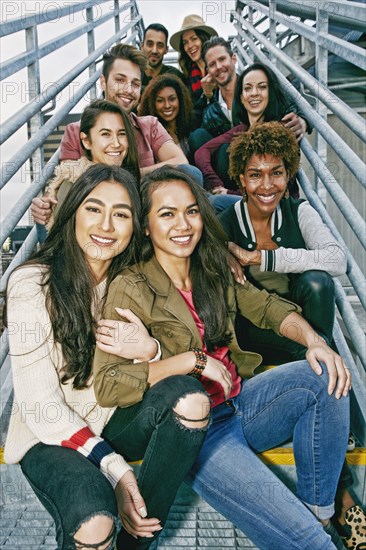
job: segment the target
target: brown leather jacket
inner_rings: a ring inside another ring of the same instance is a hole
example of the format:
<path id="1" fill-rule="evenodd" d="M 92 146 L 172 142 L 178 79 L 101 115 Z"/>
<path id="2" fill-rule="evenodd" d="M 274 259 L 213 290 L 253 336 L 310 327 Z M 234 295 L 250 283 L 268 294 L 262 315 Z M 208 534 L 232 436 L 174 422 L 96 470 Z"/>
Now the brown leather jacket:
<path id="1" fill-rule="evenodd" d="M 108 319 L 120 319 L 113 308 L 118 307 L 131 309 L 142 321 L 152 336 L 160 342 L 163 359 L 188 351 L 192 347 L 202 348 L 202 341 L 192 316 L 182 297 L 156 259 L 152 257 L 150 261 L 136 265 L 123 271 L 110 285 L 104 315 Z M 235 337 L 234 324 L 237 311 L 261 328 L 272 329 L 278 333 L 282 321 L 292 312 L 301 312 L 297 305 L 264 290 L 260 291 L 247 281 L 244 286 L 236 284 L 229 287 L 228 295 L 229 315 L 226 328 L 232 337 L 229 347 L 231 358 L 236 365 L 240 376 L 246 378 L 253 376 L 253 371 L 261 363 L 261 355 L 241 350 Z M 101 351 L 97 347 L 93 365 L 95 393 L 98 401 L 102 406 L 114 406 L 127 407 L 140 401 L 148 387 L 147 381 L 149 366 L 148 362 L 135 363 L 131 360 L 121 358 Z"/>

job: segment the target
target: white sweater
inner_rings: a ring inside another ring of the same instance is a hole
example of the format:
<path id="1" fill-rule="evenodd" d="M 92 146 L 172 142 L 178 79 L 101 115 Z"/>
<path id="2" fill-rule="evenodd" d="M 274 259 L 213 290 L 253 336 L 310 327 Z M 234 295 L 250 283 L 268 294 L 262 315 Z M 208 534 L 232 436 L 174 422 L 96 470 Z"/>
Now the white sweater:
<path id="1" fill-rule="evenodd" d="M 18 462 L 30 448 L 40 442 L 50 445 L 58 445 L 75 449 L 97 465 L 114 487 L 121 478 L 131 467 L 99 436 L 114 412 L 115 408 L 102 408 L 97 404 L 91 379 L 89 387 L 80 391 L 73 389 L 71 380 L 61 385 L 60 376 L 63 360 L 60 345 L 53 342 L 51 324 L 45 302 L 45 289 L 40 286 L 45 267 L 38 266 L 28 266 L 17 270 L 10 277 L 8 288 L 7 307 L 10 353 L 14 387 L 14 401 L 5 448 L 5 460 L 9 463 Z M 102 298 L 105 291 L 105 281 L 97 287 L 98 298 Z"/>

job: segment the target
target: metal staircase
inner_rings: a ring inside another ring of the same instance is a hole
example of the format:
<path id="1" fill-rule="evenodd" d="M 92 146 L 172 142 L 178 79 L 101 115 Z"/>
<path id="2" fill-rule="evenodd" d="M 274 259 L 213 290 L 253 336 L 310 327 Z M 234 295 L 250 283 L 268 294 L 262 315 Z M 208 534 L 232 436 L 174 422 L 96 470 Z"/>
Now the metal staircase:
<path id="1" fill-rule="evenodd" d="M 255 60 L 270 63 L 290 98 L 296 102 L 314 127 L 313 135 L 301 141 L 302 165 L 299 177 L 303 193 L 347 250 L 348 276 L 336 281 L 337 319 L 334 336 L 338 347 L 349 363 L 353 374 L 352 409 L 352 430 L 357 438 L 358 448 L 347 456 L 355 478 L 355 491 L 361 502 L 366 503 L 365 465 L 366 429 L 366 370 L 365 311 L 366 305 L 365 256 L 366 240 L 365 91 L 366 72 L 365 40 L 366 4 L 362 1 L 238 0 L 230 16 L 233 24 L 232 44 L 237 54 L 239 71 Z M 34 14 L 22 14 L 2 22 L 0 29 L 1 44 L 16 36 L 26 46 L 16 55 L 1 61 L 3 100 L 12 106 L 2 119 L 1 142 L 4 150 L 1 171 L 1 187 L 4 201 L 21 187 L 1 226 L 1 246 L 29 208 L 32 198 L 41 192 L 58 161 L 58 151 L 49 156 L 50 142 L 57 141 L 68 116 L 78 116 L 88 101 L 97 96 L 96 83 L 102 70 L 98 64 L 104 51 L 119 40 L 140 46 L 144 25 L 137 1 L 113 0 L 81 0 L 60 8 L 51 3 L 48 10 Z M 40 506 L 16 466 L 3 465 L 0 504 L 0 546 L 11 548 L 55 548 L 52 522 Z M 228 522 L 187 489 L 182 488 L 158 548 L 253 548 L 252 544 Z M 0 409 L 2 446 L 11 412 L 12 386 L 6 329 L 1 336 L 0 371 L 1 395 Z M 291 486 L 295 475 L 291 448 L 286 448 L 265 457 Z M 13 268 L 29 256 L 38 242 L 34 227 L 0 280 L 2 291 Z M 59 54 L 68 56 L 68 67 L 62 74 L 56 73 Z M 57 76 L 51 83 L 43 78 L 46 65 Z"/>

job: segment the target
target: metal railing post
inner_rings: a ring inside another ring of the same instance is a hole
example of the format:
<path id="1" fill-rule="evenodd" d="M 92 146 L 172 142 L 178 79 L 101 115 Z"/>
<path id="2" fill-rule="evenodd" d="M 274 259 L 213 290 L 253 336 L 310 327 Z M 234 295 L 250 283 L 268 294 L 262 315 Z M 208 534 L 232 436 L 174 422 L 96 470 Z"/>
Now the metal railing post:
<path id="1" fill-rule="evenodd" d="M 270 41 L 274 47 L 275 45 L 276 47 L 277 37 L 277 31 L 276 33 L 277 26 L 275 18 L 276 4 L 276 0 L 270 0 L 269 7 L 269 35 Z M 275 56 L 271 53 L 270 54 L 270 60 L 272 64 L 277 65 L 277 61 Z"/>
<path id="2" fill-rule="evenodd" d="M 87 37 L 88 55 L 92 54 L 95 50 L 95 46 L 94 27 L 87 33 Z M 86 8 L 86 17 L 87 23 L 93 23 L 94 19 L 93 7 Z M 95 61 L 92 61 L 89 66 L 89 77 L 92 77 L 96 70 L 96 66 Z M 95 100 L 97 95 L 96 90 L 96 85 L 94 84 L 90 89 L 90 100 Z"/>
<path id="3" fill-rule="evenodd" d="M 253 7 L 249 5 L 248 8 L 248 20 L 251 25 L 255 24 L 254 23 L 254 9 Z M 249 57 L 251 58 L 252 62 L 254 62 L 254 56 L 252 52 L 247 50 L 248 52 Z M 250 34 L 249 36 L 251 38 L 252 38 Z"/>
<path id="4" fill-rule="evenodd" d="M 327 12 L 322 10 L 318 2 L 316 5 L 316 47 L 315 51 L 316 65 L 316 78 L 323 86 L 327 87 L 328 83 L 328 50 L 320 45 L 320 35 L 323 33 L 328 33 L 329 20 Z M 316 135 L 315 148 L 318 155 L 326 165 L 327 163 L 327 143 L 317 130 Z M 315 177 L 315 189 L 325 204 L 326 204 L 326 191 L 317 175 Z M 316 104 L 316 109 L 319 115 L 327 122 L 327 106 L 325 105 L 317 97 Z"/>
<path id="5" fill-rule="evenodd" d="M 115 32 L 116 34 L 119 32 L 120 28 L 120 21 L 119 4 L 119 0 L 114 0 L 114 12 Z"/>
<path id="6" fill-rule="evenodd" d="M 37 56 L 34 62 L 27 67 L 28 79 L 28 86 L 29 102 L 30 102 L 40 95 L 40 70 L 39 59 Z M 31 182 L 37 179 L 43 168 L 44 164 L 44 149 L 42 144 L 33 153 L 29 159 L 30 165 L 30 170 Z M 26 45 L 27 51 L 38 51 L 38 36 L 37 25 L 25 29 Z M 35 115 L 31 117 L 27 124 L 28 130 L 28 135 L 30 139 L 39 131 L 43 123 L 43 117 L 40 109 Z M 28 218 L 30 226 L 34 224 L 33 218 L 29 210 Z M 24 178 L 26 175 L 25 170 L 24 173 Z"/>

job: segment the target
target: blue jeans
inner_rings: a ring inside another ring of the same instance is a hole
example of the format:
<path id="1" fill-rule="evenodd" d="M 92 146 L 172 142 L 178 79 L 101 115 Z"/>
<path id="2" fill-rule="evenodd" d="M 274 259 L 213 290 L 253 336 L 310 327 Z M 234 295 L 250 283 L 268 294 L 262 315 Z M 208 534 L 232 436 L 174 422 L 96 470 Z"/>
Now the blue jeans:
<path id="1" fill-rule="evenodd" d="M 208 197 L 209 201 L 214 208 L 217 214 L 218 214 L 237 202 L 241 200 L 242 197 L 237 195 L 221 194 L 214 195 L 210 194 Z"/>
<path id="2" fill-rule="evenodd" d="M 43 244 L 47 237 L 48 236 L 48 232 L 45 226 L 40 224 L 36 223 L 36 228 L 38 240 L 40 244 Z"/>
<path id="3" fill-rule="evenodd" d="M 201 187 L 205 186 L 204 185 L 203 175 L 200 169 L 190 164 L 182 164 L 178 165 L 178 168 L 184 171 L 195 180 L 196 183 Z"/>
<path id="4" fill-rule="evenodd" d="M 193 131 L 190 135 L 188 140 L 189 144 L 189 148 L 192 154 L 193 154 L 203 145 L 214 138 L 213 137 L 206 129 L 200 127 Z"/>
<path id="5" fill-rule="evenodd" d="M 343 397 L 338 400 L 327 394 L 328 375 L 324 372 L 321 376 L 316 375 L 305 360 L 286 364 L 244 381 L 240 395 L 213 409 L 213 421 L 197 460 L 186 480 L 206 501 L 244 532 L 262 550 L 329 550 L 334 548 L 330 538 L 310 510 L 320 519 L 330 518 L 334 510 L 334 499 L 339 476 L 345 456 L 349 429 L 349 399 Z M 274 474 L 262 462 L 256 453 L 278 446 L 292 437 L 297 473 L 297 493 L 302 502 L 296 498 Z"/>

